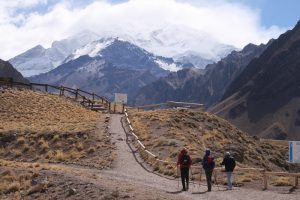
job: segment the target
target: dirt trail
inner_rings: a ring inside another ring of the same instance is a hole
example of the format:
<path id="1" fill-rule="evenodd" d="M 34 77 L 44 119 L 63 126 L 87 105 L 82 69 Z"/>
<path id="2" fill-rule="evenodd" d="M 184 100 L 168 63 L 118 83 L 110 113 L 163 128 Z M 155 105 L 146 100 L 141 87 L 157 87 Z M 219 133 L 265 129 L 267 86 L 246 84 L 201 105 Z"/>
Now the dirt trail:
<path id="1" fill-rule="evenodd" d="M 111 170 L 101 171 L 101 174 L 109 176 L 121 181 L 125 181 L 133 185 L 138 188 L 144 188 L 142 187 L 152 188 L 156 191 L 159 190 L 169 195 L 174 195 L 174 198 L 187 199 L 213 199 L 217 200 L 236 199 L 252 200 L 253 199 L 274 200 L 299 199 L 300 195 L 299 191 L 296 191 L 296 193 L 288 194 L 281 193 L 277 191 L 263 191 L 255 189 L 234 188 L 232 191 L 225 191 L 225 187 L 213 187 L 213 191 L 208 193 L 205 186 L 199 186 L 199 184 L 190 184 L 190 190 L 187 192 L 180 192 L 181 186 L 178 187 L 178 180 L 172 180 L 153 173 L 141 159 L 137 153 L 129 147 L 131 146 L 126 143 L 126 134 L 122 126 L 121 119 L 122 115 L 111 115 L 110 130 L 111 137 L 117 148 L 117 158 L 115 164 Z"/>

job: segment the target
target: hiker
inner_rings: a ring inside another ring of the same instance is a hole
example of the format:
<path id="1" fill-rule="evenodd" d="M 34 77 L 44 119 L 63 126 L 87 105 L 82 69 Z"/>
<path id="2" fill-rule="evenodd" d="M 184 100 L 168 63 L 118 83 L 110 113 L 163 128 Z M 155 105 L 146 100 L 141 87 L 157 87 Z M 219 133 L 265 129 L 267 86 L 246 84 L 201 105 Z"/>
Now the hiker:
<path id="1" fill-rule="evenodd" d="M 182 191 L 187 191 L 189 188 L 189 169 L 192 163 L 191 158 L 188 154 L 188 153 L 186 149 L 187 148 L 183 148 L 178 156 L 177 167 L 180 166 L 181 177 L 182 185 L 183 188 Z M 185 184 L 186 182 L 186 186 Z"/>
<path id="2" fill-rule="evenodd" d="M 206 149 L 205 154 L 203 158 L 202 163 L 203 168 L 205 171 L 205 172 L 207 183 L 208 190 L 206 191 L 210 192 L 211 191 L 212 183 L 212 176 L 213 170 L 215 166 L 215 163 L 214 158 L 211 154 L 211 153 L 210 149 Z"/>
<path id="3" fill-rule="evenodd" d="M 235 160 L 233 156 L 231 156 L 230 152 L 226 152 L 223 160 L 221 164 L 221 165 L 225 165 L 225 170 L 227 177 L 227 188 L 228 190 L 232 190 L 233 176 L 233 171 L 236 165 Z"/>

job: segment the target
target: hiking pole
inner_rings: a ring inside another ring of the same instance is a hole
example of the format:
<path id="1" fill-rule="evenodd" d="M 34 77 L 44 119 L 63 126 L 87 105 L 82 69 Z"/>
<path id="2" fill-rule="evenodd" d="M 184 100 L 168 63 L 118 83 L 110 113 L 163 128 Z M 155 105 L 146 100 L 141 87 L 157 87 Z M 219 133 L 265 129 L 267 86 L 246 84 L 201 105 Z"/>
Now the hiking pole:
<path id="1" fill-rule="evenodd" d="M 219 184 L 218 186 L 217 179 L 217 171 L 215 170 L 214 174 L 215 182 L 216 187 L 217 185 L 218 191 L 220 191 Z"/>
<path id="2" fill-rule="evenodd" d="M 202 173 L 202 168 L 200 168 L 199 182 L 199 189 L 201 187 L 201 183 Z"/>
<path id="3" fill-rule="evenodd" d="M 190 168 L 191 176 L 192 183 L 194 188 L 195 188 L 194 178 L 193 177 L 192 168 Z"/>
<path id="4" fill-rule="evenodd" d="M 179 181 L 180 177 L 179 174 L 179 169 L 177 164 L 177 170 L 178 182 L 178 187 L 179 189 L 179 185 L 180 179 Z"/>

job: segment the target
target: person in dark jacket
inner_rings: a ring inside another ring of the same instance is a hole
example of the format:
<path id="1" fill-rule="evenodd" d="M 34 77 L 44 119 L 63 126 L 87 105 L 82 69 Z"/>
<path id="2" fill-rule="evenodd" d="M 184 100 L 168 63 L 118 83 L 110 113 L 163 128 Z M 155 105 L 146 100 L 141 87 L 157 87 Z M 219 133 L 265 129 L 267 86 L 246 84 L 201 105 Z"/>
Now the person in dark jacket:
<path id="1" fill-rule="evenodd" d="M 181 178 L 182 183 L 183 191 L 187 191 L 189 188 L 189 169 L 192 163 L 191 158 L 188 154 L 187 150 L 184 147 L 184 150 L 183 148 L 178 156 L 177 166 L 180 166 Z"/>
<path id="2" fill-rule="evenodd" d="M 233 176 L 233 171 L 236 165 L 235 160 L 233 157 L 234 156 L 231 156 L 230 152 L 226 152 L 225 156 L 221 164 L 221 165 L 225 165 L 225 170 L 227 177 L 227 184 L 228 188 L 226 189 L 231 190 L 232 190 Z"/>
<path id="3" fill-rule="evenodd" d="M 215 163 L 214 158 L 211 154 L 211 153 L 210 149 L 206 149 L 205 154 L 203 158 L 202 163 L 203 168 L 205 171 L 205 172 L 207 183 L 208 190 L 206 191 L 210 192 L 212 187 L 212 176 L 213 170 L 215 166 Z"/>

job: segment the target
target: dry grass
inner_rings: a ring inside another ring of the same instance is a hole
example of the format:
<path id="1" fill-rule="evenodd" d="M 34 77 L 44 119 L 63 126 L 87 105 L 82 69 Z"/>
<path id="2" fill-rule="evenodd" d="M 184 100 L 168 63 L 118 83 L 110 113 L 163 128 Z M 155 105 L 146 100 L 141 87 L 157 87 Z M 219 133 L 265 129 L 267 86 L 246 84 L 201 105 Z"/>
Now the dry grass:
<path id="1" fill-rule="evenodd" d="M 1 91 L 0 107 L 1 113 L 0 118 L 1 122 L 0 132 L 7 132 L 11 131 L 20 132 L 34 132 L 38 133 L 57 132 L 80 132 L 94 129 L 96 125 L 96 121 L 99 116 L 98 113 L 87 110 L 78 104 L 74 104 L 71 100 L 63 99 L 60 96 L 34 92 L 27 90 L 22 91 L 14 90 Z"/>
<path id="2" fill-rule="evenodd" d="M 110 139 L 106 137 L 107 117 L 103 114 L 86 109 L 79 104 L 65 97 L 43 93 L 35 92 L 28 90 L 6 89 L 8 90 L 0 90 L 0 142 L 0 157 L 9 160 L 13 160 L 51 162 L 58 162 L 75 161 L 79 164 L 93 166 L 101 168 L 110 166 L 111 162 L 106 158 L 113 154 L 113 146 L 110 142 Z"/>
<path id="3" fill-rule="evenodd" d="M 0 194 L 4 193 L 5 194 L 13 193 L 18 192 L 21 190 L 27 189 L 31 186 L 31 182 L 33 173 L 32 172 L 16 173 L 14 171 L 10 170 L 5 170 L 1 172 L 0 177 Z"/>
<path id="4" fill-rule="evenodd" d="M 231 151 L 234 155 L 238 163 L 238 167 L 260 167 L 269 170 L 284 170 L 287 166 L 285 159 L 287 147 L 273 143 L 269 143 L 265 141 L 261 142 L 258 138 L 250 137 L 226 121 L 218 117 L 205 112 L 185 109 L 166 110 L 144 111 L 137 112 L 132 110 L 129 113 L 129 117 L 138 136 L 148 149 L 161 159 L 176 162 L 178 153 L 184 146 L 188 149 L 194 164 L 199 163 L 202 159 L 203 153 L 206 148 L 210 148 L 216 159 L 217 166 L 220 166 L 223 156 L 226 151 Z M 176 171 L 175 166 L 164 165 L 156 162 L 152 159 L 147 161 L 154 166 L 156 170 L 164 174 L 176 176 Z M 253 173 L 246 175 L 239 175 L 240 179 L 237 179 L 238 184 L 260 179 L 260 174 Z M 148 159 L 147 155 L 141 152 L 143 158 Z"/>

